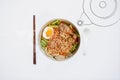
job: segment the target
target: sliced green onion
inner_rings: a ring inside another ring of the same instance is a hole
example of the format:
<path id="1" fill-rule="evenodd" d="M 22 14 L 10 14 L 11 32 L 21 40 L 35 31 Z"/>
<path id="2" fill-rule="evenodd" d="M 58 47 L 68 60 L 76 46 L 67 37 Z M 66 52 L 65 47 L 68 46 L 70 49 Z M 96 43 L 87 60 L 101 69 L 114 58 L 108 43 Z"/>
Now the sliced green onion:
<path id="1" fill-rule="evenodd" d="M 78 45 L 79 44 L 74 44 L 70 51 L 71 52 L 73 52 L 77 49 Z"/>
<path id="2" fill-rule="evenodd" d="M 77 37 L 80 37 L 79 33 L 77 32 L 79 31 L 75 31 L 75 35 L 76 33 Z"/>
<path id="3" fill-rule="evenodd" d="M 55 20 L 50 24 L 55 25 L 59 25 L 61 21 L 57 19 L 58 20 Z"/>
<path id="4" fill-rule="evenodd" d="M 40 41 L 40 45 L 41 45 L 44 50 L 47 45 L 48 41 L 45 39 L 41 39 Z"/>

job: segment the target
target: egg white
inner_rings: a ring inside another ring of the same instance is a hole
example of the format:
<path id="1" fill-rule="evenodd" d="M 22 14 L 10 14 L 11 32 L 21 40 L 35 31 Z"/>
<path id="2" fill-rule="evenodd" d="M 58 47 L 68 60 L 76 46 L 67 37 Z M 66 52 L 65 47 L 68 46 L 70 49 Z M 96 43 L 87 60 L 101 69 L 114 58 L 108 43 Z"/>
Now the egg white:
<path id="1" fill-rule="evenodd" d="M 52 31 L 52 36 L 54 31 L 52 27 L 46 27 L 43 32 L 43 37 L 47 39 L 49 39 L 51 38 L 47 36 L 46 33 L 48 29 L 51 29 Z"/>

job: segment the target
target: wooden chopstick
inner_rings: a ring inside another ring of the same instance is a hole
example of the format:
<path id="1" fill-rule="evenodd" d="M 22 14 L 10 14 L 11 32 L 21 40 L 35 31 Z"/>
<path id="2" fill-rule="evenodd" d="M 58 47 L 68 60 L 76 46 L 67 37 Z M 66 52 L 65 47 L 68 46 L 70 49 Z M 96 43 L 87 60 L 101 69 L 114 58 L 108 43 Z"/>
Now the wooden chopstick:
<path id="1" fill-rule="evenodd" d="M 36 19 L 34 14 L 33 16 L 33 64 L 36 64 L 36 28 L 35 30 L 36 24 Z"/>

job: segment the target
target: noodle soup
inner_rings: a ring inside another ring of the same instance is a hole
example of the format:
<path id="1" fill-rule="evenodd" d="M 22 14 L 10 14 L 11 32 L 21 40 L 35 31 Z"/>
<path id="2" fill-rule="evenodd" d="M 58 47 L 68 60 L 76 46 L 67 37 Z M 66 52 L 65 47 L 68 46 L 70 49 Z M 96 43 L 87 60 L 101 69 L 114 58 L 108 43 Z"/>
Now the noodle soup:
<path id="1" fill-rule="evenodd" d="M 46 55 L 55 60 L 64 60 L 68 58 L 69 58 L 75 54 L 79 47 L 80 43 L 80 35 L 78 31 L 74 25 L 70 22 L 66 20 L 60 19 L 54 19 L 56 20 L 52 20 L 44 25 L 43 28 L 40 33 L 40 38 L 39 40 L 41 49 L 43 50 Z"/>

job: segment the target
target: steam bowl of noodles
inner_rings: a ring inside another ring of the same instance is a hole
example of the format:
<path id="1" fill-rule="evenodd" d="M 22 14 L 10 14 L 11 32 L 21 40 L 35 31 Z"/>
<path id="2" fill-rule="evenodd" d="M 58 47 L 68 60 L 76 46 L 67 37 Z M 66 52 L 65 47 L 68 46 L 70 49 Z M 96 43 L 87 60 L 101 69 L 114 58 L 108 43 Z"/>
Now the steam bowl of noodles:
<path id="1" fill-rule="evenodd" d="M 52 20 L 48 22 L 44 25 L 40 31 L 39 39 L 39 43 L 41 50 L 42 48 L 43 53 L 44 53 L 49 57 L 55 60 L 60 61 L 65 60 L 73 56 L 77 51 L 79 47 L 80 43 L 80 35 L 76 27 L 70 22 L 66 20 L 62 19 L 56 19 Z"/>

